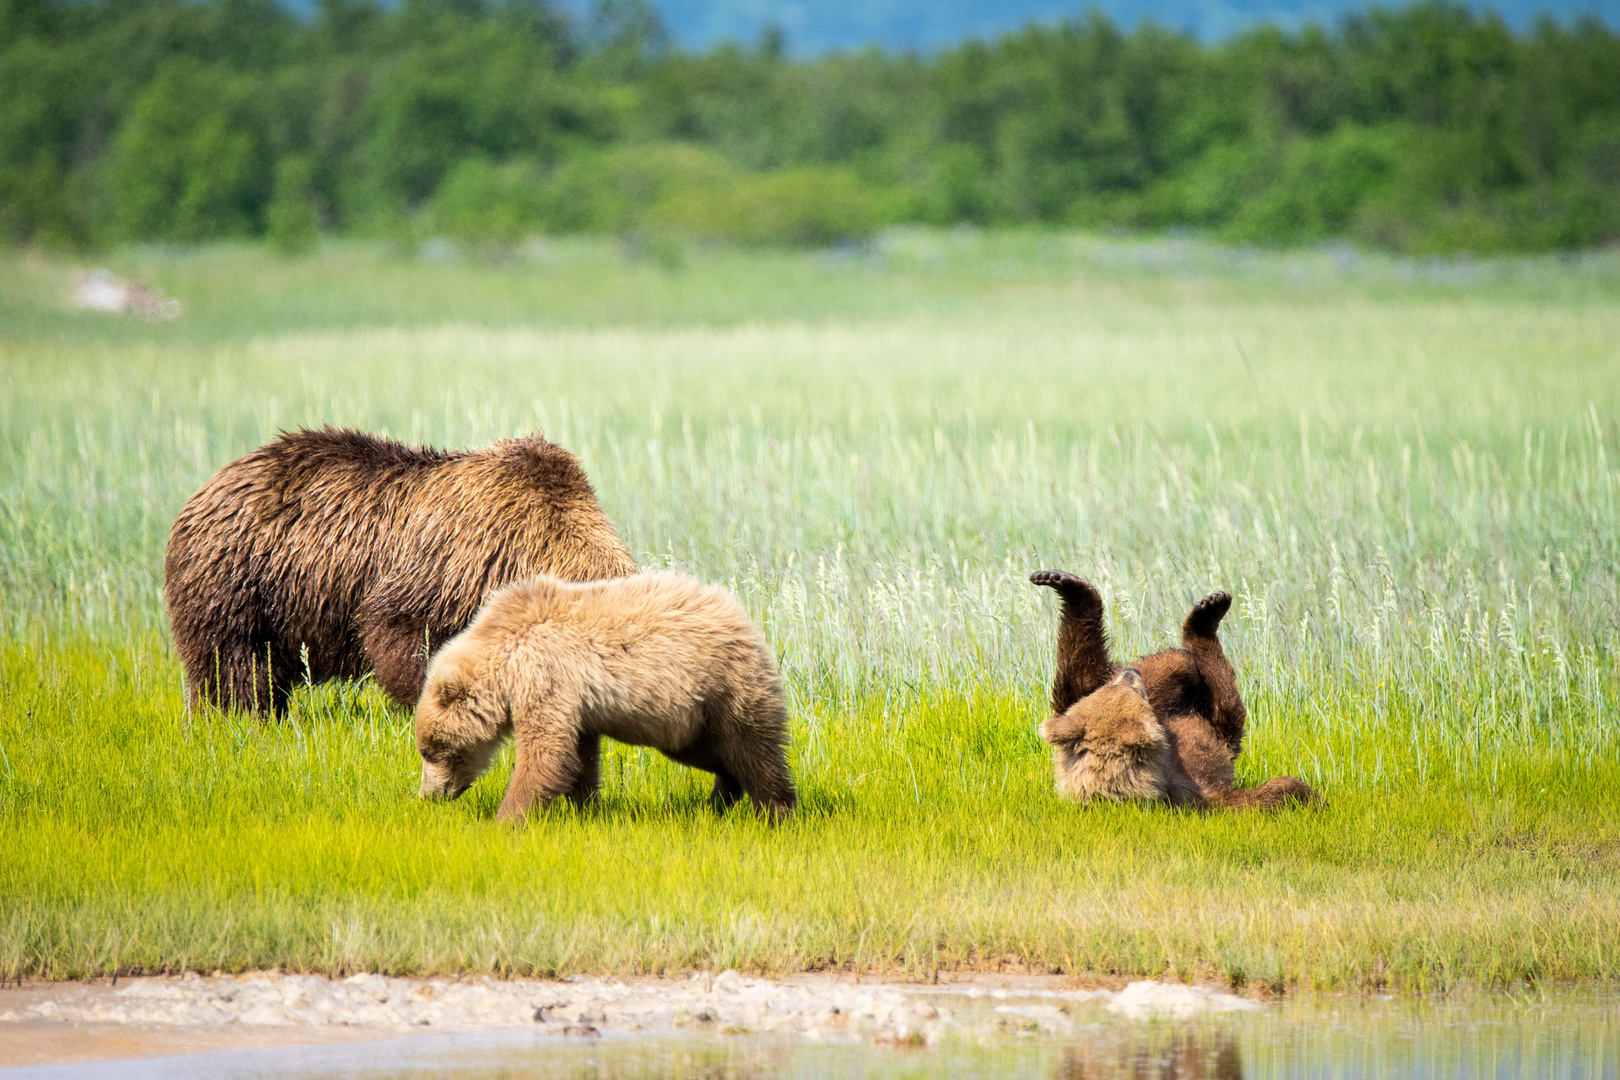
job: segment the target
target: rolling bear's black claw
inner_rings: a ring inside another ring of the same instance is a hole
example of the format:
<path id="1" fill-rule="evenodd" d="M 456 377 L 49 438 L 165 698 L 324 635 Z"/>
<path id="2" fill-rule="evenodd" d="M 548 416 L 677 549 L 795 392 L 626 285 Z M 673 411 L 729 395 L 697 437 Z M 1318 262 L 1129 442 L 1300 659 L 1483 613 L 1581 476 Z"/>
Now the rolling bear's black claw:
<path id="1" fill-rule="evenodd" d="M 1079 605 L 1085 608 L 1100 608 L 1102 602 L 1101 595 L 1091 583 L 1077 576 L 1063 571 L 1053 570 L 1039 570 L 1029 574 L 1029 580 L 1035 585 L 1053 588 L 1066 602 Z"/>
<path id="2" fill-rule="evenodd" d="M 1051 587 L 1061 592 L 1068 588 L 1077 587 L 1089 589 L 1089 583 L 1078 577 L 1063 571 L 1055 570 L 1036 570 L 1029 575 L 1029 579 L 1034 585 Z"/>
<path id="3" fill-rule="evenodd" d="M 1184 636 L 1213 636 L 1232 603 L 1232 596 L 1225 592 L 1217 592 L 1207 596 L 1194 605 L 1184 621 Z"/>

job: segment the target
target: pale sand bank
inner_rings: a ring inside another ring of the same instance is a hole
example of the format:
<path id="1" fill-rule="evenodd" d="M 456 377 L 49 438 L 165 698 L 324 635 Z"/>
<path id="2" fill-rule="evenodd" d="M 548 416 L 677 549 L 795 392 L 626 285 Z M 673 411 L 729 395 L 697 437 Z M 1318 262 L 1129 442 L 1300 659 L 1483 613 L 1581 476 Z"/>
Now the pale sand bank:
<path id="1" fill-rule="evenodd" d="M 981 976 L 937 987 L 811 975 L 771 981 L 728 971 L 667 979 L 578 978 L 566 981 L 502 980 L 483 978 L 412 979 L 360 974 L 340 981 L 319 976 L 259 973 L 237 976 L 136 978 L 109 984 L 61 983 L 0 990 L 0 1066 L 158 1056 L 244 1046 L 287 1045 L 385 1038 L 414 1033 L 520 1029 L 566 1039 L 659 1032 L 786 1034 L 810 1039 L 857 1040 L 904 1045 L 933 1045 L 950 1029 L 1009 1028 L 1061 1035 L 1071 1028 L 1070 1008 L 1080 1003 L 1131 1019 L 1259 1009 L 1258 1003 L 1212 988 L 1139 981 L 1119 991 L 1067 988 L 1056 978 Z"/>

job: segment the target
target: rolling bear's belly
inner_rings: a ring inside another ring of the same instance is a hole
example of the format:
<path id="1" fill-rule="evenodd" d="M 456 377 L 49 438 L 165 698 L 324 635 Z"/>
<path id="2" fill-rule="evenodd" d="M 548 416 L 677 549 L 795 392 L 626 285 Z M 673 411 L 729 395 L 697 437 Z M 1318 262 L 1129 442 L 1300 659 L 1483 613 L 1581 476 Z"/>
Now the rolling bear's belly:
<path id="1" fill-rule="evenodd" d="M 1234 781 L 1233 757 L 1229 748 L 1202 716 L 1192 714 L 1165 718 L 1162 722 L 1171 742 L 1171 751 L 1185 773 L 1207 799 L 1212 800 L 1232 789 Z"/>

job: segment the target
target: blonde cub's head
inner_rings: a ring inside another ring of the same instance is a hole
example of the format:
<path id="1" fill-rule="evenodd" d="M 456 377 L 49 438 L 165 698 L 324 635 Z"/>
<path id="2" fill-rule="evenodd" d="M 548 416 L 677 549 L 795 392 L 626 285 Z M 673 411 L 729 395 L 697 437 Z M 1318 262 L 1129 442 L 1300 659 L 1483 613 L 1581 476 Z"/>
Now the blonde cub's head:
<path id="1" fill-rule="evenodd" d="M 1054 763 L 1059 794 L 1084 802 L 1096 798 L 1118 801 L 1159 799 L 1164 796 L 1169 743 L 1164 730 L 1148 702 L 1145 687 L 1137 669 L 1126 668 L 1108 684 L 1072 705 L 1067 711 L 1044 722 L 1041 735 L 1054 747 Z"/>
<path id="2" fill-rule="evenodd" d="M 480 700 L 472 673 L 453 641 L 431 662 L 415 714 L 416 744 L 423 763 L 420 796 L 455 798 L 465 791 L 487 768 L 507 729 L 505 709 Z"/>

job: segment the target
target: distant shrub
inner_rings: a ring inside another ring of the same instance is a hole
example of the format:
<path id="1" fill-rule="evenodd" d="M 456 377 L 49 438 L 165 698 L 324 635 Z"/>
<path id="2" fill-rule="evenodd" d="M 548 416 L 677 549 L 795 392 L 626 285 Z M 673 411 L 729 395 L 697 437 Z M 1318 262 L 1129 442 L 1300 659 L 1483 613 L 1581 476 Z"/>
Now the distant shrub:
<path id="1" fill-rule="evenodd" d="M 545 190 L 543 216 L 548 229 L 558 232 L 623 233 L 643 228 L 648 214 L 657 203 L 692 194 L 730 190 L 737 181 L 737 171 L 715 152 L 677 142 L 623 145 L 612 150 L 579 154 L 561 163 Z"/>
<path id="2" fill-rule="evenodd" d="M 433 196 L 426 215 L 426 224 L 431 232 L 476 244 L 513 245 L 529 234 L 541 230 L 545 221 L 545 195 L 543 178 L 534 163 L 522 160 L 496 165 L 481 156 L 463 160 L 452 168 Z"/>
<path id="3" fill-rule="evenodd" d="M 1211 202 L 1211 217 L 1225 213 L 1233 214 L 1225 233 L 1235 239 L 1272 244 L 1285 244 L 1321 240 L 1346 233 L 1362 208 L 1401 173 L 1404 159 L 1409 156 L 1410 137 L 1404 126 L 1390 125 L 1375 129 L 1346 124 L 1322 138 L 1294 140 L 1286 146 L 1273 181 L 1244 200 L 1241 180 Z M 1251 176 L 1257 171 L 1252 158 L 1246 163 Z"/>
<path id="4" fill-rule="evenodd" d="M 90 200 L 85 198 L 86 170 L 74 170 L 75 156 L 71 150 L 78 112 L 84 108 L 85 80 L 75 58 L 26 39 L 0 52 L 0 239 L 37 240 L 81 247 L 89 238 Z"/>
<path id="5" fill-rule="evenodd" d="M 314 161 L 306 155 L 294 155 L 277 162 L 274 193 L 266 210 L 266 238 L 272 247 L 287 254 L 300 254 L 313 249 L 317 239 L 317 218 L 313 200 Z"/>
<path id="6" fill-rule="evenodd" d="M 169 60 L 135 102 L 115 147 L 112 164 L 117 225 L 121 233 L 133 239 L 193 240 L 216 236 L 237 236 L 258 233 L 270 172 L 261 138 L 245 101 L 228 73 L 205 67 L 188 57 Z"/>
<path id="7" fill-rule="evenodd" d="M 652 206 L 646 221 L 653 229 L 722 242 L 756 246 L 826 246 L 842 240 L 869 237 L 877 224 L 870 194 L 854 177 L 839 171 L 823 169 L 798 169 L 776 173 L 742 177 L 730 185 L 676 190 Z"/>
<path id="8" fill-rule="evenodd" d="M 1597 18 L 1515 34 L 1495 16 L 1449 0 L 1422 0 L 1354 15 L 1335 30 L 1259 27 L 1209 46 L 1148 23 L 1127 33 L 1097 14 L 914 56 L 875 49 L 795 60 L 768 36 L 757 50 L 723 44 L 701 53 L 674 49 L 645 0 L 602 0 L 586 24 L 539 0 L 321 4 L 308 20 L 269 0 L 0 0 L 0 239 L 69 244 L 265 235 L 276 245 L 307 246 L 314 227 L 416 243 L 429 231 L 499 246 L 528 230 L 699 237 L 739 244 L 817 244 L 869 232 L 876 223 L 978 224 L 1047 223 L 1109 228 L 1195 227 L 1227 239 L 1268 244 L 1313 243 L 1333 236 L 1408 252 L 1583 247 L 1620 242 L 1620 34 Z M 280 162 L 297 156 L 312 163 L 307 193 L 299 164 L 284 178 Z"/>
<path id="9" fill-rule="evenodd" d="M 638 249 L 653 237 L 697 239 L 750 246 L 814 246 L 871 235 L 877 223 L 870 194 L 854 176 L 839 170 L 808 168 L 761 174 L 740 171 L 712 151 L 677 143 L 649 143 L 577 155 L 561 164 L 538 194 L 535 220 L 549 231 L 637 234 Z M 495 167 L 483 165 L 480 172 L 467 173 L 469 185 L 475 175 L 490 189 L 476 201 L 498 202 Z M 445 186 L 462 176 L 463 165 Z"/>

